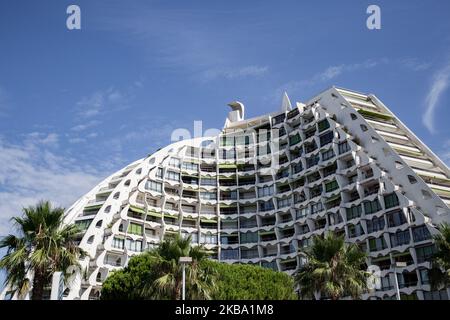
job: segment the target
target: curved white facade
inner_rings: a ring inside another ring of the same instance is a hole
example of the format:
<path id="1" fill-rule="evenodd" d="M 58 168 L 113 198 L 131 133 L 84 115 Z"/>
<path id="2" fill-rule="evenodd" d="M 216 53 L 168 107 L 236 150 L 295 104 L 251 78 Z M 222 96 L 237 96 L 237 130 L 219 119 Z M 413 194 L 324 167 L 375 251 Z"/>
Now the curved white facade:
<path id="1" fill-rule="evenodd" d="M 439 223 L 450 220 L 450 170 L 375 97 L 332 87 L 304 104 L 299 103 L 292 109 L 287 95 L 283 100 L 282 111 L 244 121 L 244 106 L 238 102 L 231 104 L 232 109 L 220 136 L 176 142 L 143 159 L 137 161 L 109 177 L 76 202 L 66 213 L 66 222 L 79 224 L 85 231 L 79 245 L 91 255 L 82 264 L 86 271 L 65 292 L 65 299 L 98 299 L 102 283 L 110 271 L 125 266 L 130 257 L 152 247 L 166 237 L 178 232 L 192 235 L 194 243 L 204 244 L 210 251 L 212 257 L 230 263 L 253 263 L 292 274 L 304 261 L 298 251 L 309 245 L 312 237 L 331 230 L 345 235 L 347 241 L 355 242 L 368 252 L 368 264 L 380 268 L 381 286 L 364 298 L 395 299 L 397 286 L 403 298 L 419 299 L 448 298 L 446 290 L 430 293 L 427 272 L 433 247 L 431 236 Z M 396 264 L 398 284 L 396 284 L 392 266 Z"/>

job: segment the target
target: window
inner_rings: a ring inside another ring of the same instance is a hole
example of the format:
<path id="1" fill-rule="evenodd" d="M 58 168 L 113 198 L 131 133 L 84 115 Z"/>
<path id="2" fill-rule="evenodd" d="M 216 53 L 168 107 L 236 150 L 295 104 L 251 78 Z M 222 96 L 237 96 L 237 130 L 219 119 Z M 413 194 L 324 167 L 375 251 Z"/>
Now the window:
<path id="1" fill-rule="evenodd" d="M 270 201 L 262 202 L 259 203 L 260 207 L 260 211 L 264 212 L 265 211 L 269 211 L 274 209 L 274 205 L 273 201 L 269 200 Z"/>
<path id="2" fill-rule="evenodd" d="M 356 114 L 352 113 L 350 115 L 352 120 L 356 120 L 357 118 Z"/>
<path id="3" fill-rule="evenodd" d="M 279 115 L 278 115 L 272 118 L 272 125 L 275 125 L 283 122 L 286 116 L 286 114 L 284 113 Z"/>
<path id="4" fill-rule="evenodd" d="M 386 248 L 386 244 L 384 239 L 382 235 L 381 237 L 377 238 L 373 238 L 369 239 L 369 248 L 371 252 L 376 251 L 382 250 Z"/>
<path id="5" fill-rule="evenodd" d="M 393 285 L 392 287 L 389 275 L 387 275 L 381 278 L 381 290 L 384 291 L 390 290 L 393 289 Z"/>
<path id="6" fill-rule="evenodd" d="M 299 162 L 295 164 L 294 163 L 292 167 L 293 169 L 293 173 L 295 174 L 301 172 L 303 169 L 302 164 L 303 163 Z"/>
<path id="7" fill-rule="evenodd" d="M 221 252 L 221 259 L 224 260 L 231 260 L 229 259 L 235 260 L 239 259 L 239 249 L 222 249 Z"/>
<path id="8" fill-rule="evenodd" d="M 217 182 L 216 178 L 214 178 L 202 177 L 200 181 L 200 184 L 203 185 L 216 186 Z"/>
<path id="9" fill-rule="evenodd" d="M 357 237 L 363 234 L 364 234 L 364 232 L 360 224 L 356 224 L 358 225 L 350 225 L 348 226 L 348 230 L 349 238 L 352 238 Z"/>
<path id="10" fill-rule="evenodd" d="M 209 233 L 202 233 L 200 238 L 200 242 L 206 244 L 217 244 L 217 235 Z"/>
<path id="11" fill-rule="evenodd" d="M 318 164 L 318 163 L 320 159 L 319 160 L 319 156 L 318 154 L 314 156 L 310 156 L 312 157 L 306 159 L 306 162 L 307 168 L 310 168 Z"/>
<path id="12" fill-rule="evenodd" d="M 264 197 L 273 195 L 274 189 L 273 185 L 270 186 L 258 187 L 258 197 Z"/>
<path id="13" fill-rule="evenodd" d="M 299 232 L 299 235 L 302 235 L 307 233 L 311 230 L 309 230 L 309 226 L 306 224 L 302 224 L 304 225 L 300 225 L 298 228 Z"/>
<path id="14" fill-rule="evenodd" d="M 419 269 L 420 279 L 423 285 L 424 284 L 429 284 L 429 278 L 428 269 Z"/>
<path id="15" fill-rule="evenodd" d="M 320 143 L 321 147 L 325 146 L 333 140 L 334 135 L 335 134 L 331 131 L 328 132 L 320 136 Z"/>
<path id="16" fill-rule="evenodd" d="M 379 211 L 381 208 L 380 201 L 379 203 L 378 199 L 374 199 L 373 201 L 368 201 L 364 202 L 364 208 L 365 214 L 371 214 Z"/>
<path id="17" fill-rule="evenodd" d="M 350 220 L 355 218 L 360 217 L 362 210 L 361 205 L 357 205 L 359 206 L 352 206 L 351 208 L 347 208 L 346 211 L 347 220 Z"/>
<path id="18" fill-rule="evenodd" d="M 291 146 L 296 144 L 300 142 L 301 140 L 300 135 L 297 133 L 296 135 L 289 137 L 289 143 Z"/>
<path id="19" fill-rule="evenodd" d="M 222 136 L 221 139 L 221 146 L 234 146 L 234 137 L 232 137 Z"/>
<path id="20" fill-rule="evenodd" d="M 336 173 L 337 169 L 337 165 L 335 161 L 332 165 L 328 166 L 327 167 L 323 169 L 323 177 L 326 177 L 332 174 Z"/>
<path id="21" fill-rule="evenodd" d="M 408 175 L 409 182 L 412 184 L 413 184 L 417 183 L 417 179 L 413 176 L 412 175 Z"/>
<path id="22" fill-rule="evenodd" d="M 163 174 L 163 168 L 157 168 L 156 177 L 158 178 L 162 178 Z"/>
<path id="23" fill-rule="evenodd" d="M 297 219 L 301 218 L 306 217 L 306 216 L 308 213 L 308 209 L 307 207 L 303 207 L 303 208 L 296 209 L 296 217 Z"/>
<path id="24" fill-rule="evenodd" d="M 249 249 L 245 248 L 241 248 L 241 258 L 244 259 L 249 259 L 258 258 L 259 256 L 258 248 L 256 247 L 254 248 Z"/>
<path id="25" fill-rule="evenodd" d="M 328 214 L 329 224 L 332 225 L 338 224 L 342 222 L 343 222 L 342 218 L 339 212 L 336 212 Z"/>
<path id="26" fill-rule="evenodd" d="M 294 196 L 294 203 L 300 203 L 304 201 L 305 201 L 306 198 L 304 192 L 300 193 L 301 194 L 295 193 Z"/>
<path id="27" fill-rule="evenodd" d="M 75 222 L 75 224 L 81 232 L 82 231 L 86 231 L 90 225 L 93 220 L 94 219 L 87 219 L 83 220 L 80 220 Z"/>
<path id="28" fill-rule="evenodd" d="M 327 119 L 325 119 L 317 123 L 319 132 L 321 132 L 329 128 L 330 126 L 330 125 Z"/>
<path id="29" fill-rule="evenodd" d="M 424 300 L 448 300 L 448 297 L 446 289 L 441 289 L 443 290 L 427 292 L 426 291 L 423 293 L 424 297 Z"/>
<path id="30" fill-rule="evenodd" d="M 340 143 L 338 145 L 339 154 L 342 154 L 350 150 L 350 147 L 347 141 Z"/>
<path id="31" fill-rule="evenodd" d="M 388 209 L 399 205 L 399 203 L 397 195 L 394 193 L 392 193 L 392 194 L 384 196 L 385 208 Z"/>
<path id="32" fill-rule="evenodd" d="M 391 227 L 396 227 L 401 225 L 407 223 L 407 219 L 406 219 L 405 215 L 402 210 L 395 210 L 397 211 L 390 212 L 386 214 L 387 218 L 388 226 Z"/>
<path id="33" fill-rule="evenodd" d="M 119 249 L 124 249 L 124 246 L 125 240 L 121 238 L 114 237 L 113 239 L 112 246 L 113 247 Z"/>
<path id="34" fill-rule="evenodd" d="M 330 150 L 324 151 L 322 153 L 322 161 L 325 161 L 330 159 L 334 157 L 335 155 L 335 154 L 332 148 L 328 149 Z"/>
<path id="35" fill-rule="evenodd" d="M 430 239 L 431 237 L 431 235 L 428 229 L 425 225 L 424 225 L 417 227 L 412 230 L 413 232 L 413 236 L 414 242 L 418 242 Z"/>
<path id="36" fill-rule="evenodd" d="M 368 129 L 366 125 L 362 124 L 361 123 L 360 127 L 363 132 L 367 131 Z"/>
<path id="37" fill-rule="evenodd" d="M 249 243 L 258 242 L 258 233 L 254 232 L 248 232 L 246 233 L 241 233 L 240 236 L 240 242 L 243 243 Z"/>
<path id="38" fill-rule="evenodd" d="M 311 204 L 311 214 L 314 214 L 319 212 L 323 210 L 324 208 L 322 202 L 319 202 Z"/>
<path id="39" fill-rule="evenodd" d="M 183 162 L 182 169 L 189 170 L 198 171 L 198 164 L 189 162 Z"/>
<path id="40" fill-rule="evenodd" d="M 410 233 L 408 228 L 407 230 L 398 232 L 396 234 L 392 234 L 390 237 L 391 242 L 391 246 L 394 247 L 403 245 L 411 243 L 410 242 Z"/>
<path id="41" fill-rule="evenodd" d="M 319 185 L 315 187 L 310 190 L 310 197 L 313 198 L 321 195 L 322 193 L 322 185 Z"/>
<path id="42" fill-rule="evenodd" d="M 428 246 L 427 246 L 416 248 L 417 262 L 420 263 L 427 261 L 430 261 L 432 257 L 436 250 L 436 248 L 434 245 L 430 245 Z"/>
<path id="43" fill-rule="evenodd" d="M 334 180 L 325 184 L 325 190 L 326 192 L 330 192 L 335 190 L 339 188 L 339 186 L 336 180 Z"/>
<path id="44" fill-rule="evenodd" d="M 247 219 L 241 217 L 239 221 L 241 229 L 242 228 L 252 228 L 257 226 L 257 222 L 255 217 Z"/>
<path id="45" fill-rule="evenodd" d="M 217 193 L 215 192 L 200 192 L 200 198 L 204 200 L 217 200 Z"/>
<path id="46" fill-rule="evenodd" d="M 304 148 L 306 154 L 314 151 L 317 149 L 317 145 L 316 145 L 315 141 L 313 141 L 309 143 L 305 143 Z"/>
<path id="47" fill-rule="evenodd" d="M 384 217 L 376 217 L 371 220 L 367 221 L 367 229 L 368 233 L 376 232 L 384 229 L 385 225 L 385 222 Z"/>
<path id="48" fill-rule="evenodd" d="M 169 166 L 177 168 L 180 168 L 180 159 L 176 158 L 171 158 L 169 161 Z"/>
<path id="49" fill-rule="evenodd" d="M 166 179 L 174 181 L 179 181 L 180 179 L 180 174 L 176 172 L 170 171 L 169 170 L 166 174 Z"/>
<path id="50" fill-rule="evenodd" d="M 143 230 L 143 226 L 139 224 L 134 223 L 130 223 L 128 227 L 128 233 L 132 234 L 141 235 Z"/>
<path id="51" fill-rule="evenodd" d="M 283 208 L 289 206 L 290 206 L 291 202 L 291 198 L 286 198 L 282 199 L 278 199 L 277 202 L 277 207 L 279 208 Z"/>
<path id="52" fill-rule="evenodd" d="M 162 183 L 157 182 L 153 181 L 147 181 L 146 185 L 146 189 L 162 193 Z"/>
<path id="53" fill-rule="evenodd" d="M 275 259 L 274 261 L 269 262 L 263 261 L 261 263 L 261 267 L 274 270 L 278 271 L 277 263 Z"/>
<path id="54" fill-rule="evenodd" d="M 126 239 L 126 246 L 128 250 L 136 252 L 141 252 L 142 250 L 142 241 L 140 240 L 135 240 L 137 241 L 130 239 Z"/>
<path id="55" fill-rule="evenodd" d="M 247 135 L 241 136 L 243 135 L 236 137 L 236 145 L 249 145 L 252 140 L 252 136 Z M 281 132 L 280 135 L 281 137 Z M 283 127 L 282 129 L 284 129 Z"/>

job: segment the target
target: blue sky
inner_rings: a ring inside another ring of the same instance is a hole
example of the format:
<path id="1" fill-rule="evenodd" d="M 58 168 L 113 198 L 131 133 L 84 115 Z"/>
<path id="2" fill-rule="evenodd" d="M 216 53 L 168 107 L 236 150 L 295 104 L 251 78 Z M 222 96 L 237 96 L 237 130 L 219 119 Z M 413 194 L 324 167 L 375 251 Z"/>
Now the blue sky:
<path id="1" fill-rule="evenodd" d="M 0 236 L 12 231 L 8 219 L 15 214 L 20 214 L 21 208 L 45 197 L 66 207 L 107 175 L 169 143 L 171 130 L 182 127 L 192 130 L 194 120 L 202 120 L 204 128 L 221 128 L 228 111 L 226 104 L 234 99 L 245 103 L 247 117 L 274 111 L 280 106 L 282 92 L 286 89 L 292 101 L 304 101 L 332 85 L 376 94 L 389 108 L 445 161 L 450 162 L 449 92 L 450 62 L 450 1 L 146 1 L 107 1 L 61 0 L 30 1 L 17 0 L 0 2 Z M 81 7 L 81 30 L 66 29 L 66 9 L 72 3 Z M 366 9 L 370 3 L 381 7 L 381 30 L 368 30 Z"/>

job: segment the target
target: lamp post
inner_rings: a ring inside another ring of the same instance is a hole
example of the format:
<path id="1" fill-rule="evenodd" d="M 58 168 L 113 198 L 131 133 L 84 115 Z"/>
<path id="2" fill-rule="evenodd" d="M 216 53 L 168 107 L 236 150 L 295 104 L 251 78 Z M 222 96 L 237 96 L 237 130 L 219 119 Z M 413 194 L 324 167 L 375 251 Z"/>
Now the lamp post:
<path id="1" fill-rule="evenodd" d="M 192 257 L 181 257 L 180 256 L 179 261 L 182 265 L 182 300 L 185 300 L 185 270 L 186 264 L 188 264 L 192 263 Z"/>
<path id="2" fill-rule="evenodd" d="M 406 262 L 395 262 L 397 263 L 393 264 L 394 272 L 395 285 L 397 300 L 401 300 L 401 298 L 399 288 L 397 273 L 397 267 L 405 267 L 407 266 Z"/>

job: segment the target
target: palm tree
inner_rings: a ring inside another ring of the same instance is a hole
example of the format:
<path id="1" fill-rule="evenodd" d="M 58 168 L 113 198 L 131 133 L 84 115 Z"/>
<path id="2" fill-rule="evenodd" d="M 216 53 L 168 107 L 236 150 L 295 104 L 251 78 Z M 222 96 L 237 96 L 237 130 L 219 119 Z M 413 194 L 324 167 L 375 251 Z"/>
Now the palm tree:
<path id="1" fill-rule="evenodd" d="M 85 252 L 77 246 L 75 240 L 80 231 L 76 225 L 63 225 L 64 208 L 53 208 L 49 201 L 40 201 L 37 205 L 23 208 L 23 216 L 11 218 L 18 231 L 18 236 L 11 234 L 4 237 L 0 240 L 0 248 L 7 248 L 6 254 L 0 261 L 0 268 L 5 269 L 7 274 L 5 283 L 13 292 L 17 292 L 20 298 L 24 298 L 31 288 L 31 299 L 36 300 L 42 300 L 45 286 L 49 284 L 52 274 L 57 271 L 63 272 L 64 278 L 69 281 L 69 273 L 79 266 L 78 259 L 85 257 Z"/>
<path id="2" fill-rule="evenodd" d="M 314 298 L 317 293 L 322 297 L 329 297 L 333 300 L 337 300 L 342 297 L 347 296 L 358 299 L 364 291 L 368 289 L 367 280 L 371 274 L 365 271 L 365 264 L 366 254 L 355 244 L 346 244 L 343 237 L 338 236 L 331 232 L 324 237 L 315 237 L 311 246 L 303 252 L 308 261 L 298 271 L 295 277 L 295 283 L 300 287 L 300 294 L 302 298 Z"/>
<path id="3" fill-rule="evenodd" d="M 206 269 L 200 267 L 200 263 L 206 258 L 206 253 L 203 248 L 198 246 L 194 247 L 191 246 L 191 236 L 184 239 L 178 235 L 173 238 L 164 241 L 156 248 L 148 252 L 154 266 L 152 274 L 152 279 L 145 284 L 142 293 L 145 297 L 156 299 L 171 299 L 178 300 L 181 298 L 182 282 L 182 267 L 179 261 L 180 257 L 188 256 L 192 258 L 192 263 L 186 267 L 186 295 L 188 299 L 211 299 L 213 291 L 215 290 L 215 275 L 214 270 Z"/>
<path id="4" fill-rule="evenodd" d="M 429 273 L 429 277 L 432 290 L 436 290 L 442 287 L 446 288 L 450 286 L 450 225 L 447 223 L 443 223 L 439 228 L 440 233 L 433 237 L 435 242 L 436 248 L 436 252 L 433 256 L 432 261 L 432 267 Z"/>

